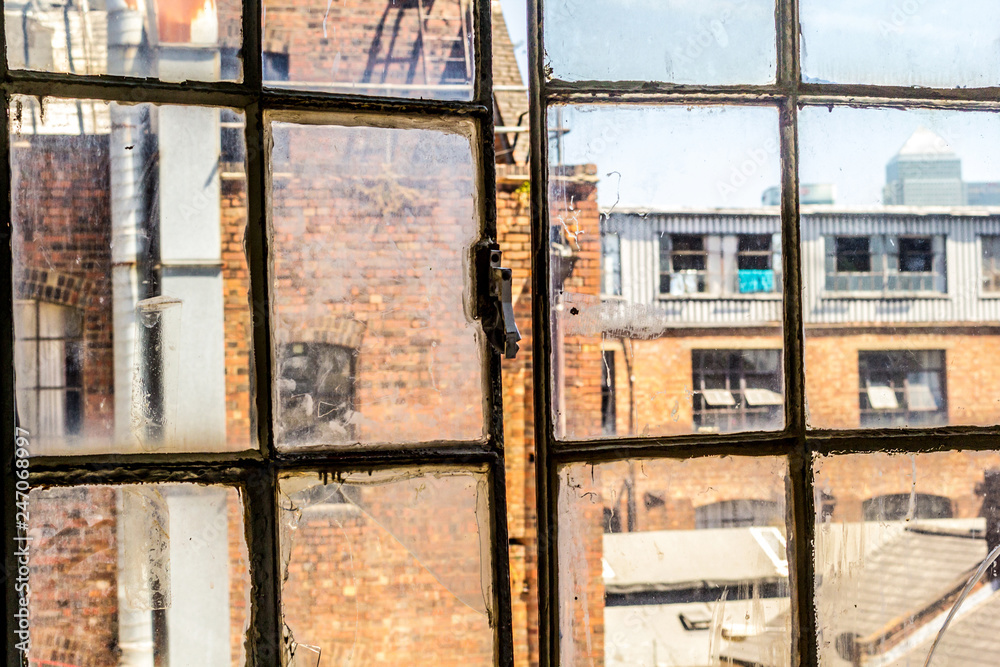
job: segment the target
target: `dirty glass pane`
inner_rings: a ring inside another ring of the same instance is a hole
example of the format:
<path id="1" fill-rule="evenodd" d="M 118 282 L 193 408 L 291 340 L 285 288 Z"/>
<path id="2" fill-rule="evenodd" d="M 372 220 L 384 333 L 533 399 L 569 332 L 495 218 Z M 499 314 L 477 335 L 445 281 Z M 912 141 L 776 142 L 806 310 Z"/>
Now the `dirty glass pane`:
<path id="1" fill-rule="evenodd" d="M 1000 61 L 997 57 L 997 43 L 1000 38 L 1000 5 L 990 0 L 841 0 L 837 2 L 822 0 L 801 0 L 801 38 L 803 78 L 806 82 L 940 87 L 945 88 L 985 87 L 1000 85 Z"/>
<path id="2" fill-rule="evenodd" d="M 469 135 L 430 129 L 395 129 L 274 122 L 271 202 L 272 222 L 276 440 L 281 447 L 446 440 L 477 440 L 483 437 L 481 327 L 469 317 L 472 246 L 479 234 L 475 168 Z"/>
<path id="3" fill-rule="evenodd" d="M 736 664 L 778 667 L 790 665 L 790 607 L 784 506 L 786 466 L 782 459 L 726 457 L 684 461 L 634 460 L 597 465 L 577 464 L 561 469 L 559 492 L 559 583 L 561 663 L 567 665 L 686 667 Z"/>
<path id="4" fill-rule="evenodd" d="M 10 68 L 87 75 L 113 75 L 154 78 L 166 81 L 242 81 L 242 0 L 155 0 L 146 3 L 112 0 L 84 0 L 62 3 L 42 3 L 25 0 L 5 0 L 7 57 Z"/>
<path id="5" fill-rule="evenodd" d="M 545 55 L 551 78 L 569 81 L 607 80 L 656 81 L 684 84 L 764 84 L 776 80 L 775 6 L 773 0 L 705 0 L 697 3 L 686 0 L 642 0 L 630 2 L 625 0 L 551 0 L 545 3 Z"/>
<path id="6" fill-rule="evenodd" d="M 809 424 L 816 428 L 917 427 L 973 424 L 988 425 L 1000 423 L 1000 376 L 981 360 L 992 358 L 1000 341 L 994 324 L 1000 320 L 997 253 L 1000 236 L 1000 162 L 990 148 L 1000 142 L 1000 122 L 993 114 L 931 111 L 867 110 L 804 108 L 800 113 L 800 165 L 803 191 L 830 193 L 827 201 L 803 200 L 801 222 L 804 299 L 806 388 Z"/>
<path id="7" fill-rule="evenodd" d="M 954 451 L 923 454 L 873 454 L 817 457 L 814 463 L 817 531 L 815 545 L 820 665 L 875 664 L 899 667 L 924 665 L 930 646 L 959 595 L 988 553 L 1000 544 L 1000 453 Z M 989 567 L 971 590 L 935 652 L 931 665 L 965 666 L 987 664 L 992 660 L 992 647 L 1000 628 L 1000 600 L 997 567 Z"/>
<path id="8" fill-rule="evenodd" d="M 195 107 L 108 104 L 100 101 L 47 99 L 42 107 L 32 98 L 14 98 L 11 143 L 17 407 L 20 426 L 29 432 L 32 455 L 241 450 L 253 447 L 249 283 L 243 241 L 246 224 L 243 115 L 232 110 Z"/>
<path id="9" fill-rule="evenodd" d="M 471 100 L 473 93 L 474 69 L 473 0 L 412 0 L 404 2 L 361 0 L 350 2 L 291 4 L 282 0 L 263 0 L 263 78 L 267 86 L 327 92 L 457 100 Z"/>
<path id="10" fill-rule="evenodd" d="M 138 486 L 85 486 L 30 491 L 28 530 L 30 605 L 30 664 L 45 665 L 203 665 L 207 667 L 234 667 L 244 664 L 244 642 L 249 613 L 250 592 L 242 507 L 237 491 L 231 488 L 174 484 Z"/>
<path id="11" fill-rule="evenodd" d="M 283 583 L 281 604 L 289 640 L 284 663 L 295 665 L 494 665 L 491 557 L 487 478 L 483 472 L 427 470 L 360 473 L 337 477 L 318 473 L 282 478 L 279 495 Z"/>
<path id="12" fill-rule="evenodd" d="M 770 108 L 580 106 L 551 107 L 549 165 L 550 190 L 549 237 L 552 289 L 553 407 L 557 438 L 574 438 L 774 430 L 784 427 L 782 359 L 782 276 L 777 112 Z"/>

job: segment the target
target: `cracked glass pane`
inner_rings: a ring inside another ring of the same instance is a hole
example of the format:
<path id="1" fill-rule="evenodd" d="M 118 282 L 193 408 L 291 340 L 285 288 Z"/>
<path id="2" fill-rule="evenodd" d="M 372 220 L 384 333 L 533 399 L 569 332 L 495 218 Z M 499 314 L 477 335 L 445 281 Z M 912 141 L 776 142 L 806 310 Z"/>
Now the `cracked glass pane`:
<path id="1" fill-rule="evenodd" d="M 868 454 L 819 456 L 814 460 L 816 523 L 815 547 L 816 595 L 820 665 L 874 664 L 899 667 L 923 665 L 933 642 L 964 589 L 968 591 L 935 650 L 932 665 L 990 665 L 994 640 L 1000 630 L 1000 573 L 996 566 L 989 566 L 976 577 L 988 554 L 1000 545 L 1000 454 L 992 452 L 953 451 L 921 454 Z"/>
<path id="2" fill-rule="evenodd" d="M 552 0 L 545 3 L 544 43 L 547 69 L 550 78 L 568 81 L 610 80 L 625 81 L 656 81 L 684 84 L 764 84 L 774 81 L 776 72 L 775 9 L 774 0 L 635 0 Z"/>
<path id="3" fill-rule="evenodd" d="M 473 440 L 483 438 L 482 329 L 470 316 L 471 254 L 480 229 L 477 187 L 469 125 L 459 124 L 463 135 L 432 128 L 399 129 L 273 122 L 271 217 L 272 221 L 276 439 L 280 447 Z M 348 119 L 324 116 L 322 121 L 335 122 Z"/>
<path id="4" fill-rule="evenodd" d="M 226 108 L 109 104 L 102 101 L 15 97 L 11 106 L 11 165 L 16 394 L 19 425 L 29 433 L 31 455 L 244 450 L 254 446 L 251 315 L 247 261 L 243 243 L 246 227 L 246 186 L 243 114 Z"/>
<path id="5" fill-rule="evenodd" d="M 283 579 L 282 611 L 286 626 L 285 661 L 292 665 L 334 664 L 369 665 L 490 665 L 494 664 L 492 586 L 487 478 L 483 473 L 427 469 L 423 471 L 388 471 L 344 475 L 306 474 L 282 478 L 280 485 L 281 554 Z"/>
<path id="6" fill-rule="evenodd" d="M 334 1 L 292 5 L 281 0 L 263 0 L 263 78 L 266 86 L 328 92 L 455 100 L 472 100 L 475 63 L 473 21 L 474 0 L 414 0 L 386 2 L 376 0 Z"/>
<path id="7" fill-rule="evenodd" d="M 832 194 L 827 202 L 802 199 L 801 224 L 807 414 L 809 426 L 816 428 L 907 428 L 1000 424 L 1000 375 L 982 360 L 994 358 L 1000 339 L 995 325 L 1000 318 L 1000 163 L 991 147 L 1000 142 L 1000 123 L 994 114 L 952 111 L 806 107 L 799 112 L 799 160 L 803 192 L 822 189 Z"/>
<path id="8" fill-rule="evenodd" d="M 28 658 L 32 665 L 198 665 L 208 667 L 234 667 L 244 664 L 244 643 L 249 614 L 250 592 L 242 504 L 235 488 L 174 484 L 134 486 L 85 486 L 31 490 L 28 528 L 31 646 Z"/>
<path id="9" fill-rule="evenodd" d="M 5 0 L 7 57 L 10 68 L 84 75 L 111 75 L 151 78 L 167 81 L 242 81 L 242 0 L 152 0 L 148 2 L 129 0 L 83 0 L 61 3 L 24 0 Z"/>
<path id="10" fill-rule="evenodd" d="M 783 459 L 726 457 L 684 461 L 634 460 L 599 465 L 575 464 L 559 471 L 559 584 L 561 663 L 569 665 L 602 664 L 606 667 L 685 667 L 735 664 L 780 667 L 790 665 L 791 630 L 785 519 L 785 463 Z"/>
<path id="11" fill-rule="evenodd" d="M 780 223 L 778 120 L 775 109 L 730 107 L 575 106 L 550 107 L 549 196 L 549 244 L 552 291 L 553 409 L 557 438 L 575 439 L 777 430 L 784 426 L 782 341 L 782 263 Z"/>
<path id="12" fill-rule="evenodd" d="M 801 0 L 801 38 L 803 79 L 807 82 L 820 83 L 868 84 L 949 88 L 986 87 L 1000 85 L 1000 61 L 997 57 L 997 45 L 1000 38 L 1000 5 L 990 0 L 964 0 L 958 3 L 948 0 L 840 0 L 836 2 L 821 0 Z"/>

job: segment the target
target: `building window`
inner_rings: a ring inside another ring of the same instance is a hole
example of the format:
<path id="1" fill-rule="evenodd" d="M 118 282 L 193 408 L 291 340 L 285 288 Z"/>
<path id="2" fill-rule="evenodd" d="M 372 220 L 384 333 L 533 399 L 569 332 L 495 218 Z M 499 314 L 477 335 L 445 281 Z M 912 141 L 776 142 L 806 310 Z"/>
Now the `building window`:
<path id="1" fill-rule="evenodd" d="M 984 292 L 996 292 L 1000 291 L 1000 236 L 991 236 L 981 236 L 982 248 L 982 283 Z"/>
<path id="2" fill-rule="evenodd" d="M 914 519 L 944 519 L 953 517 L 953 503 L 948 497 L 919 493 L 912 494 L 904 493 L 882 495 L 862 501 L 862 513 L 865 521 L 894 521 Z"/>
<path id="3" fill-rule="evenodd" d="M 699 432 L 723 432 L 779 428 L 783 417 L 781 354 L 780 350 L 693 350 L 692 355 L 693 381 L 693 417 L 695 430 Z"/>
<path id="4" fill-rule="evenodd" d="M 353 436 L 351 421 L 355 404 L 355 354 L 351 348 L 323 343 L 291 343 L 280 354 L 280 374 L 278 384 L 285 435 L 290 438 L 322 437 L 336 441 L 347 441 Z"/>
<path id="5" fill-rule="evenodd" d="M 708 285 L 707 279 L 709 259 L 705 236 L 697 235 L 661 235 L 660 244 L 660 293 L 678 295 L 700 293 L 705 293 Z"/>
<path id="6" fill-rule="evenodd" d="M 679 296 L 690 294 L 706 293 L 718 296 L 728 296 L 772 293 L 780 289 L 780 234 L 714 234 L 702 235 L 680 234 L 660 234 L 660 295 Z"/>
<path id="7" fill-rule="evenodd" d="M 775 273 L 772 262 L 773 255 L 772 244 L 772 236 L 768 234 L 754 234 L 738 236 L 738 252 L 737 257 L 738 279 L 738 292 L 741 294 L 774 292 L 775 286 Z"/>
<path id="8" fill-rule="evenodd" d="M 621 241 L 618 232 L 602 231 L 601 236 L 602 264 L 602 293 L 606 296 L 622 296 L 621 250 Z"/>
<path id="9" fill-rule="evenodd" d="M 837 237 L 835 241 L 836 247 L 836 272 L 841 273 L 867 273 L 871 271 L 870 241 L 869 237 Z"/>
<path id="10" fill-rule="evenodd" d="M 880 292 L 943 293 L 947 291 L 945 264 L 945 237 L 941 235 L 925 236 L 879 235 L 868 236 L 835 236 L 826 238 L 826 290 L 831 291 L 864 292 Z"/>
<path id="11" fill-rule="evenodd" d="M 602 434 L 607 435 L 614 435 L 616 431 L 616 406 L 615 383 L 615 353 L 611 351 L 604 351 L 602 356 L 603 360 L 601 391 L 601 412 Z"/>
<path id="12" fill-rule="evenodd" d="M 947 424 L 947 408 L 945 382 L 944 351 L 859 351 L 860 405 L 860 422 L 862 427 L 891 427 L 940 425 Z"/>
<path id="13" fill-rule="evenodd" d="M 83 380 L 82 313 L 76 308 L 32 300 L 17 302 L 15 308 L 15 327 L 17 339 L 15 350 L 15 361 L 18 417 L 20 426 L 37 435 L 39 439 L 55 438 L 78 434 L 81 429 L 83 413 Z"/>
<path id="14" fill-rule="evenodd" d="M 695 521 L 697 529 L 736 528 L 762 526 L 777 526 L 783 524 L 784 516 L 783 505 L 776 501 L 753 499 L 735 499 L 713 503 L 706 505 L 695 507 Z"/>

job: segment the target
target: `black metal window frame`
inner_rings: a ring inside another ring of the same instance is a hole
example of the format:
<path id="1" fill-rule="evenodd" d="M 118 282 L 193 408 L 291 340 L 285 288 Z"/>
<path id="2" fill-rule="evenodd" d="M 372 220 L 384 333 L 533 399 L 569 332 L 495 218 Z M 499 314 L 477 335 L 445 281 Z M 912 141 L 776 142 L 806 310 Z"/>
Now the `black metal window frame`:
<path id="1" fill-rule="evenodd" d="M 256 667 L 279 665 L 284 644 L 279 556 L 278 483 L 281 474 L 303 471 L 337 474 L 392 469 L 420 471 L 437 468 L 484 472 L 488 478 L 492 553 L 494 662 L 504 667 L 513 665 L 501 386 L 499 353 L 483 342 L 485 438 L 480 442 L 426 442 L 417 447 L 388 447 L 294 452 L 277 450 L 272 425 L 272 358 L 267 191 L 268 129 L 264 115 L 305 112 L 363 116 L 378 120 L 379 126 L 412 126 L 414 122 L 473 123 L 473 152 L 477 165 L 480 242 L 470 250 L 470 267 L 478 250 L 496 241 L 496 187 L 490 2 L 473 3 L 474 74 L 472 99 L 466 101 L 419 99 L 280 89 L 280 83 L 263 84 L 262 1 L 244 0 L 242 22 L 243 81 L 169 83 L 153 79 L 15 70 L 8 67 L 5 28 L 0 17 L 0 86 L 4 95 L 0 126 L 0 181 L 5 189 L 0 230 L 0 355 L 0 413 L 4 481 L 2 502 L 4 589 L 0 610 L 6 620 L 3 653 L 5 665 L 25 665 L 27 659 L 16 648 L 18 594 L 14 586 L 17 563 L 14 551 L 16 494 L 15 445 L 12 219 L 10 145 L 10 101 L 16 95 L 131 103 L 186 105 L 238 110 L 243 112 L 248 211 L 246 241 L 251 292 L 256 423 L 258 449 L 231 453 L 94 455 L 32 457 L 29 482 L 34 487 L 182 482 L 225 485 L 239 489 L 243 504 L 251 588 L 248 632 L 245 643 L 247 664 Z M 474 291 L 488 299 L 489 285 L 477 284 Z"/>
<path id="2" fill-rule="evenodd" d="M 813 465 L 816 456 L 846 453 L 898 452 L 915 453 L 948 450 L 1000 450 L 1000 431 L 995 427 L 960 426 L 901 429 L 814 429 L 807 426 L 804 374 L 803 282 L 800 213 L 798 114 L 803 107 L 830 108 L 914 109 L 1000 112 L 1000 86 L 980 88 L 945 88 L 803 82 L 799 38 L 799 0 L 775 0 L 777 74 L 774 82 L 763 85 L 685 85 L 651 81 L 564 81 L 550 78 L 544 53 L 544 0 L 529 0 L 529 70 L 531 101 L 531 130 L 533 249 L 533 288 L 534 374 L 539 558 L 540 664 L 547 667 L 559 664 L 560 634 L 558 538 L 559 534 L 559 471 L 563 466 L 651 458 L 680 460 L 717 456 L 782 456 L 788 465 L 786 517 L 792 615 L 792 665 L 818 666 L 813 539 L 818 510 L 829 513 L 828 503 L 814 486 Z M 698 434 L 667 437 L 625 437 L 575 441 L 557 438 L 552 409 L 552 368 L 551 305 L 553 286 L 549 278 L 548 219 L 548 106 L 567 103 L 592 104 L 688 106 L 725 105 L 766 107 L 778 110 L 781 174 L 782 289 L 785 387 L 785 428 L 774 433 Z"/>

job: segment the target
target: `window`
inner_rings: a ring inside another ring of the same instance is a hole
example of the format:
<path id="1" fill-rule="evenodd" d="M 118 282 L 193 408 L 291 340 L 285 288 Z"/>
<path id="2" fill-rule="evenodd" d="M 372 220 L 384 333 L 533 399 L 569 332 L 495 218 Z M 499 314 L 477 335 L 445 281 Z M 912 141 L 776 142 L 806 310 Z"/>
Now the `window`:
<path id="1" fill-rule="evenodd" d="M 866 521 L 895 521 L 917 519 L 949 519 L 953 517 L 953 503 L 949 498 L 935 495 L 919 493 L 920 494 L 888 494 L 865 500 L 862 506 L 862 513 Z"/>
<path id="2" fill-rule="evenodd" d="M 621 240 L 620 236 L 617 232 L 602 231 L 601 235 L 602 263 L 602 294 L 610 296 L 622 296 Z"/>
<path id="3" fill-rule="evenodd" d="M 615 388 L 616 381 L 615 352 L 605 350 L 602 354 L 603 360 L 603 366 L 601 390 L 601 418 L 602 432 L 607 435 L 614 434 L 617 428 L 616 424 L 617 412 Z"/>
<path id="4" fill-rule="evenodd" d="M 780 244 L 780 239 L 771 234 L 682 235 L 678 234 L 660 234 L 660 294 L 672 296 L 703 293 L 715 296 L 730 296 L 773 293 L 781 288 L 775 281 L 780 276 Z"/>
<path id="5" fill-rule="evenodd" d="M 351 421 L 354 417 L 355 397 L 355 351 L 345 347 L 319 343 L 293 343 L 280 353 L 281 369 L 278 384 L 285 438 L 294 439 L 316 437 L 316 429 L 325 430 L 324 437 L 336 442 L 350 441 L 353 435 Z"/>
<path id="6" fill-rule="evenodd" d="M 745 499 L 736 499 L 695 507 L 697 529 L 730 528 L 780 525 L 783 521 L 782 508 L 779 502 L 767 500 Z"/>
<path id="7" fill-rule="evenodd" d="M 984 236 L 981 237 L 982 251 L 982 288 L 984 292 L 996 292 L 1000 291 L 1000 236 Z"/>
<path id="8" fill-rule="evenodd" d="M 718 663 L 743 665 L 924 664 L 938 626 L 930 622 L 955 607 L 940 591 L 962 589 L 995 540 L 979 532 L 996 496 L 992 468 L 1000 463 L 1000 382 L 981 360 L 992 359 L 999 313 L 990 299 L 978 298 L 991 286 L 993 245 L 1000 217 L 987 196 L 1000 181 L 1000 161 L 978 155 L 982 135 L 1000 142 L 996 93 L 1000 69 L 988 48 L 948 34 L 953 29 L 992 45 L 999 36 L 1000 7 L 924 3 L 913 13 L 889 3 L 835 3 L 807 0 L 754 3 L 597 3 L 584 0 L 545 0 L 530 5 L 541 34 L 533 34 L 535 238 L 571 218 L 596 241 L 598 224 L 586 225 L 587 213 L 614 218 L 622 235 L 623 298 L 603 299 L 588 287 L 588 262 L 599 255 L 582 233 L 580 268 L 564 280 L 558 255 L 543 239 L 535 244 L 535 293 L 549 295 L 551 303 L 536 303 L 533 325 L 549 346 L 533 366 L 538 409 L 539 527 L 560 536 L 540 550 L 540 585 L 552 606 L 540 621 L 541 664 L 694 664 L 708 654 Z M 618 409 L 635 415 L 635 429 L 608 435 L 598 428 L 597 376 L 582 373 L 613 340 L 630 364 L 630 387 L 619 387 Z M 694 530 L 714 512 L 752 523 L 753 500 L 775 508 L 777 525 Z M 967 638 L 952 624 L 930 662 L 969 663 Z M 911 498 L 919 523 L 879 524 L 883 517 L 899 518 L 899 494 Z M 759 387 L 782 396 L 782 405 L 754 405 L 744 392 Z M 639 500 L 653 493 L 663 504 L 626 513 L 626 488 Z M 738 590 L 771 608 L 755 610 L 732 596 Z M 782 233 L 767 264 L 764 234 Z M 773 292 L 756 272 L 776 271 Z M 993 623 L 986 611 L 966 623 Z"/>
<path id="9" fill-rule="evenodd" d="M 16 361 L 19 424 L 38 436 L 38 443 L 43 446 L 46 440 L 81 434 L 84 391 L 83 321 L 80 311 L 73 307 L 39 301 L 18 301 L 15 319 L 19 326 Z"/>
<path id="10" fill-rule="evenodd" d="M 945 268 L 945 240 L 943 236 L 907 236 L 875 235 L 870 237 L 850 236 L 827 237 L 827 262 L 826 289 L 832 291 L 865 292 L 906 292 L 910 293 L 931 292 L 943 293 L 947 291 Z"/>
<path id="11" fill-rule="evenodd" d="M 8 588 L 10 601 L 31 616 L 30 647 L 16 621 L 8 623 L 3 664 L 270 665 L 423 661 L 513 665 L 500 359 L 519 337 L 511 318 L 527 274 L 513 278 L 501 254 L 530 256 L 523 168 L 498 186 L 490 131 L 525 112 L 495 103 L 490 55 L 491 3 L 458 0 L 296 7 L 288 0 L 199 2 L 189 6 L 154 0 L 139 7 L 96 3 L 6 7 L 12 57 L 3 67 L 7 234 L 0 245 L 2 381 L 4 454 L 13 464 L 4 483 L 5 571 L 17 571 L 16 539 L 31 544 L 30 595 Z M 499 71 L 497 98 L 527 97 L 523 87 Z M 498 224 L 520 225 L 520 246 L 498 246 Z M 496 220 L 500 195 L 512 214 Z"/>
<path id="12" fill-rule="evenodd" d="M 841 273 L 867 273 L 871 271 L 870 239 L 866 237 L 837 237 L 835 241 L 836 245 L 836 272 Z"/>
<path id="13" fill-rule="evenodd" d="M 709 254 L 704 236 L 690 235 L 669 235 L 660 237 L 660 293 L 676 295 L 704 293 L 708 286 L 708 278 Z"/>
<path id="14" fill-rule="evenodd" d="M 763 429 L 781 422 L 782 414 L 781 353 L 777 350 L 694 350 L 692 354 L 694 397 L 694 430 L 701 432 L 722 432 Z"/>
<path id="15" fill-rule="evenodd" d="M 880 351 L 876 352 L 859 352 L 858 359 L 861 384 L 860 392 L 861 426 L 926 425 L 948 424 L 948 416 L 945 387 L 944 351 Z"/>

